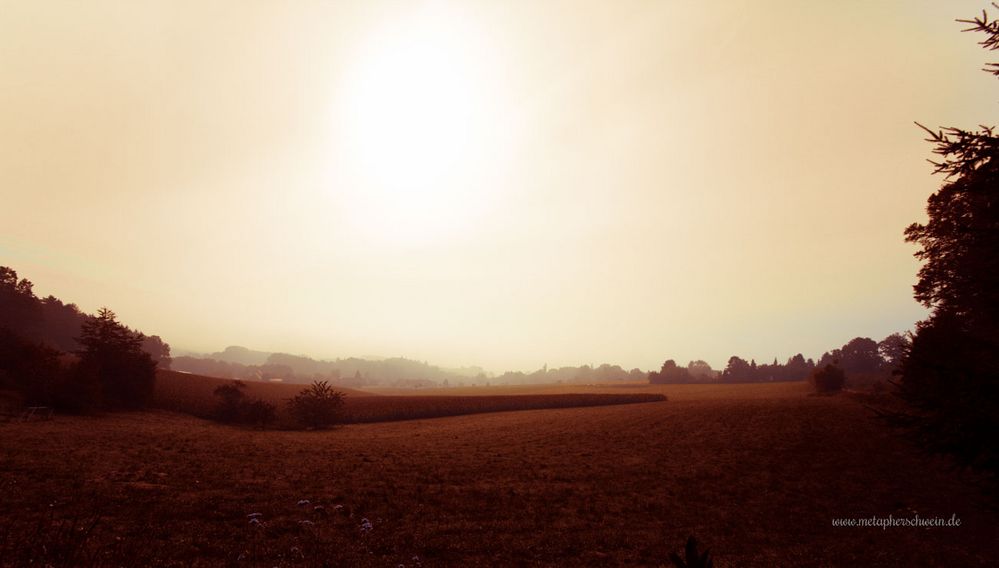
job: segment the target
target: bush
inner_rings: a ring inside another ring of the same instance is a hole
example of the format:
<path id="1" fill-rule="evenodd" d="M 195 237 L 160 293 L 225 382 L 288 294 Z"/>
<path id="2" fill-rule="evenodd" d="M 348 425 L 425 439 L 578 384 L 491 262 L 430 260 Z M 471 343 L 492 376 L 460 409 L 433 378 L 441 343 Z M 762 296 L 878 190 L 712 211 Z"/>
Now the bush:
<path id="1" fill-rule="evenodd" d="M 827 393 L 838 392 L 842 389 L 846 379 L 845 373 L 836 365 L 831 363 L 814 370 L 810 378 L 817 392 L 822 393 Z"/>
<path id="2" fill-rule="evenodd" d="M 289 410 L 293 417 L 303 426 L 310 429 L 321 429 L 332 425 L 339 421 L 341 411 L 344 401 L 344 393 L 335 390 L 325 381 L 317 381 L 288 401 Z"/>
<path id="3" fill-rule="evenodd" d="M 212 415 L 215 420 L 225 423 L 232 423 L 247 424 L 266 429 L 274 420 L 276 416 L 276 409 L 274 405 L 258 399 L 248 400 L 243 392 L 246 385 L 241 381 L 235 380 L 230 383 L 219 386 L 212 393 L 220 399 Z"/>
<path id="4" fill-rule="evenodd" d="M 245 423 L 261 429 L 266 429 L 276 419 L 276 409 L 275 405 L 259 399 L 255 399 L 246 404 L 244 417 Z"/>
<path id="5" fill-rule="evenodd" d="M 245 388 L 245 383 L 239 380 L 235 380 L 227 384 L 221 385 L 214 389 L 213 394 L 220 399 L 217 404 L 213 412 L 213 418 L 221 422 L 228 423 L 238 422 L 242 413 L 242 408 L 246 403 L 244 394 L 241 390 Z"/>

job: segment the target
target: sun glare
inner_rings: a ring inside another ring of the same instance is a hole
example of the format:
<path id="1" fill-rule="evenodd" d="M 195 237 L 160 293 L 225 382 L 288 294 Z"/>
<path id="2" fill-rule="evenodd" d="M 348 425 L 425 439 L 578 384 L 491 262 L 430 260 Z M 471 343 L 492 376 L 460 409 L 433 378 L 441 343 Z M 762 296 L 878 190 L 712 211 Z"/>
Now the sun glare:
<path id="1" fill-rule="evenodd" d="M 497 140 L 497 89 L 493 88 L 487 54 L 469 21 L 436 11 L 401 26 L 387 26 L 364 45 L 344 83 L 346 94 L 339 121 L 349 160 L 351 204 L 369 233 L 387 240 L 424 241 L 450 233 L 458 226 L 465 226 L 488 206 L 490 189 L 479 179 L 484 169 L 502 153 Z"/>

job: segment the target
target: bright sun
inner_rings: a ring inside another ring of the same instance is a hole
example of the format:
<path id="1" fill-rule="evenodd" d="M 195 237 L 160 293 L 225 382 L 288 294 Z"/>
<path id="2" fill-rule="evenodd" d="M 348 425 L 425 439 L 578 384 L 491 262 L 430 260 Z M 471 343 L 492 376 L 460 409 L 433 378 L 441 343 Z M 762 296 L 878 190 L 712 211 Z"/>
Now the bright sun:
<path id="1" fill-rule="evenodd" d="M 351 173 L 352 208 L 363 218 L 366 229 L 387 240 L 424 241 L 452 233 L 457 227 L 466 226 L 488 206 L 490 190 L 480 179 L 501 153 L 495 80 L 485 51 L 469 22 L 435 12 L 407 20 L 404 26 L 389 26 L 362 48 L 344 83 L 346 97 L 339 123 L 342 127 Z"/>

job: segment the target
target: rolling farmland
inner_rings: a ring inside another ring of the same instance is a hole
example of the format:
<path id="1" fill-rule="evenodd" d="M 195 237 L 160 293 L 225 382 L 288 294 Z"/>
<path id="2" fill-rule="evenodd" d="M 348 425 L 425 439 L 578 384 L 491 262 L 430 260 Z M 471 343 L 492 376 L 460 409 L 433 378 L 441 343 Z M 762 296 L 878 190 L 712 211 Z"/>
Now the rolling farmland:
<path id="1" fill-rule="evenodd" d="M 428 389 L 419 396 L 396 394 L 381 396 L 364 391 L 337 387 L 346 395 L 341 421 L 345 423 L 360 423 L 418 419 L 502 411 L 658 402 L 666 400 L 666 395 L 656 389 L 652 392 L 636 392 L 626 389 L 622 392 L 612 392 L 608 389 L 595 388 L 583 389 L 562 388 L 504 389 L 474 388 L 461 390 L 463 394 L 451 393 L 449 389 Z M 220 385 L 231 383 L 231 380 L 167 371 L 159 371 L 154 403 L 157 408 L 176 411 L 203 417 L 209 416 L 217 400 L 212 393 Z M 245 392 L 248 397 L 259 398 L 278 407 L 278 427 L 294 427 L 285 410 L 285 402 L 306 386 L 301 384 L 266 383 L 246 381 Z M 399 389 L 386 392 L 392 393 L 407 392 Z"/>
<path id="2" fill-rule="evenodd" d="M 976 479 L 949 470 L 947 462 L 930 462 L 871 418 L 867 410 L 851 398 L 806 396 L 799 385 L 746 385 L 745 389 L 675 388 L 687 394 L 658 403 L 481 414 L 440 419 L 349 425 L 326 432 L 258 431 L 236 428 L 162 411 L 96 417 L 57 417 L 54 421 L 0 425 L 0 548 L 4 565 L 30 555 L 58 563 L 66 555 L 112 564 L 116 556 L 162 565 L 304 566 L 575 565 L 664 565 L 691 533 L 711 548 L 719 566 L 826 565 L 985 565 L 996 556 L 999 531 L 994 512 L 983 511 Z M 830 526 L 833 518 L 913 515 L 961 518 L 960 528 L 850 528 Z M 61 526 L 92 526 L 93 530 L 59 533 Z"/>

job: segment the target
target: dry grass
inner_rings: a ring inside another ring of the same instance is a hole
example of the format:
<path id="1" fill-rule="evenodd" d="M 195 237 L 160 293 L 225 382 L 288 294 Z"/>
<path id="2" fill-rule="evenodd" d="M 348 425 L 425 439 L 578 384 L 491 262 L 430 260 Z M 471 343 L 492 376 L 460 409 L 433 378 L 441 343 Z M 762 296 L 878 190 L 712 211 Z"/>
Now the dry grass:
<path id="1" fill-rule="evenodd" d="M 787 390 L 781 398 L 758 398 L 752 389 L 771 385 L 748 385 L 729 396 L 693 389 L 667 403 L 514 412 L 403 422 L 351 425 L 327 432 L 262 432 L 237 429 L 168 413 L 142 413 L 93 418 L 58 417 L 52 422 L 0 425 L 0 531 L 13 536 L 0 545 L 0 565 L 16 564 L 19 553 L 61 565 L 57 553 L 42 558 L 41 549 L 17 538 L 41 527 L 39 539 L 74 519 L 100 521 L 76 557 L 129 565 L 321 566 L 413 566 L 415 554 L 423 566 L 594 565 L 660 565 L 693 534 L 714 551 L 718 566 L 987 566 L 999 559 L 997 513 L 985 509 L 973 479 L 948 470 L 943 462 L 930 462 L 873 420 L 859 403 L 846 397 L 813 397 Z M 911 516 L 915 510 L 921 517 L 958 515 L 961 528 L 833 528 L 832 517 Z M 250 525 L 246 515 L 261 512 L 263 526 Z M 369 534 L 361 530 L 362 517 L 373 523 Z M 326 517 L 310 508 L 317 502 L 325 507 Z"/>

